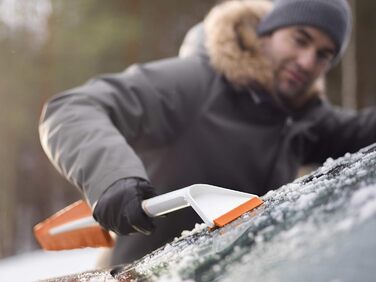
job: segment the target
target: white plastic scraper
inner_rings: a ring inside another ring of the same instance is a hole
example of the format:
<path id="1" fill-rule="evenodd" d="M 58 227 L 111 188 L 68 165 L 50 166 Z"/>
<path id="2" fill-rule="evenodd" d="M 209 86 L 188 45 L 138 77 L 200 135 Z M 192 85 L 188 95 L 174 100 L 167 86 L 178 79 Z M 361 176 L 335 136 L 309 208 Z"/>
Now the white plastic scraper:
<path id="1" fill-rule="evenodd" d="M 142 201 L 142 208 L 148 216 L 154 217 L 166 214 L 186 207 L 191 206 L 210 228 L 221 227 L 237 218 L 246 212 L 251 210 L 264 203 L 258 196 L 251 194 L 222 188 L 205 184 L 196 184 L 191 186 L 180 189 Z M 54 250 L 72 249 L 86 247 L 100 247 L 113 245 L 113 240 L 107 231 L 103 230 L 93 218 L 91 208 L 83 201 L 79 201 L 67 207 L 34 227 L 34 232 L 36 237 L 43 249 Z"/>
<path id="2" fill-rule="evenodd" d="M 258 196 L 251 194 L 222 188 L 215 186 L 203 184 L 196 184 L 191 186 L 171 192 L 149 199 L 143 201 L 142 206 L 146 214 L 151 217 L 162 215 L 189 206 L 191 206 L 208 226 L 212 228 L 216 226 L 221 227 L 237 218 L 246 212 L 262 204 L 262 200 Z"/>

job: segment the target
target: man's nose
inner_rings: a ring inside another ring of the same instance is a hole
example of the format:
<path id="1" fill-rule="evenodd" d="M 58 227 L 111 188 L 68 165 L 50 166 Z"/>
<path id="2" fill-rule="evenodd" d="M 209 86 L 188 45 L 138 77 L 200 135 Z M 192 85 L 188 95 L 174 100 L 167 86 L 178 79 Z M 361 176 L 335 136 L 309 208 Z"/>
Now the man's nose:
<path id="1" fill-rule="evenodd" d="M 315 69 L 316 65 L 316 52 L 313 51 L 315 50 L 308 49 L 301 51 L 298 55 L 297 62 L 300 67 L 304 70 L 310 72 L 311 72 Z"/>

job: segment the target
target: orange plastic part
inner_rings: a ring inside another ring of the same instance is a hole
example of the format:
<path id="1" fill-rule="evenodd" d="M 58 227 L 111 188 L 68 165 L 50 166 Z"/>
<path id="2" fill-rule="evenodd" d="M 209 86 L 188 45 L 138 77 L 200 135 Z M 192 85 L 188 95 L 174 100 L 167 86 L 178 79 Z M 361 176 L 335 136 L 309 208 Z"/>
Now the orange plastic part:
<path id="1" fill-rule="evenodd" d="M 59 234 L 50 235 L 49 230 L 60 225 L 92 215 L 92 211 L 86 202 L 80 200 L 80 201 L 73 203 L 44 221 L 38 224 L 34 228 L 34 234 L 41 247 L 46 250 L 61 250 L 74 249 L 88 247 L 111 247 L 114 245 L 114 241 L 108 232 L 103 229 L 98 225 L 79 229 Z"/>
<path id="2" fill-rule="evenodd" d="M 236 219 L 245 213 L 263 204 L 263 202 L 260 198 L 256 197 L 254 197 L 248 201 L 217 218 L 214 221 L 215 226 L 218 227 L 222 227 Z"/>

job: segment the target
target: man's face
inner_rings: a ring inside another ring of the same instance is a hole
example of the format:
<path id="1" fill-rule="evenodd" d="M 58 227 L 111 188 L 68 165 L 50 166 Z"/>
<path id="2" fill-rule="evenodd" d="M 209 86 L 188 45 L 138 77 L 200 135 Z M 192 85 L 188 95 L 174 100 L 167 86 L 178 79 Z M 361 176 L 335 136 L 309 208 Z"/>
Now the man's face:
<path id="1" fill-rule="evenodd" d="M 271 64 L 273 72 L 273 80 L 275 93 L 282 98 L 290 100 L 305 93 L 315 80 L 320 76 L 329 70 L 333 59 L 336 53 L 335 45 L 328 35 L 316 28 L 307 26 L 294 26 L 280 29 L 265 37 L 260 38 L 264 54 Z"/>

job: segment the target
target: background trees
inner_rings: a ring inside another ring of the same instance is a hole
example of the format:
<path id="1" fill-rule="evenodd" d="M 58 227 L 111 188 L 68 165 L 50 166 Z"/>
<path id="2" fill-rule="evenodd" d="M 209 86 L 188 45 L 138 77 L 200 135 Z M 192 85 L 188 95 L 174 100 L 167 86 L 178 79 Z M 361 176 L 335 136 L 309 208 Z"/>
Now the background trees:
<path id="1" fill-rule="evenodd" d="M 78 1 L 56 0 L 0 0 L 0 202 L 0 258 L 19 252 L 24 252 L 37 247 L 32 235 L 32 226 L 39 221 L 71 202 L 79 198 L 79 193 L 54 170 L 40 148 L 37 127 L 40 111 L 45 100 L 58 92 L 80 84 L 96 74 L 120 71 L 130 64 L 176 55 L 185 32 L 194 24 L 202 19 L 216 0 L 161 0 L 157 1 L 137 0 L 110 0 L 104 1 L 82 0 Z M 349 59 L 334 69 L 328 79 L 329 96 L 334 103 L 343 104 L 345 100 L 344 95 L 353 95 L 349 99 L 356 102 L 345 105 L 360 107 L 376 103 L 375 98 L 376 81 L 373 77 L 376 65 L 375 42 L 376 19 L 373 14 L 376 9 L 376 1 L 365 0 L 356 2 L 356 37 L 348 55 Z"/>

